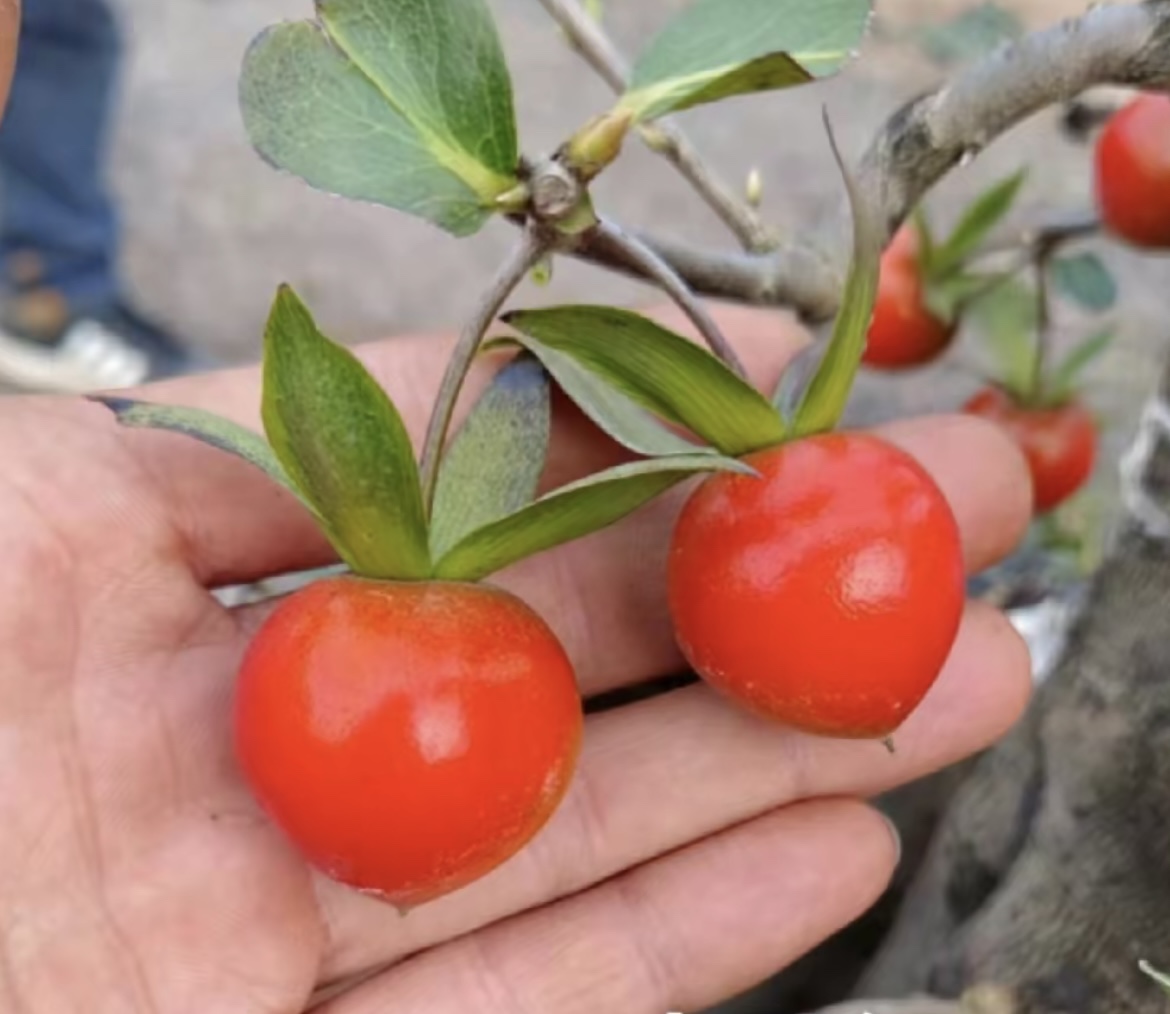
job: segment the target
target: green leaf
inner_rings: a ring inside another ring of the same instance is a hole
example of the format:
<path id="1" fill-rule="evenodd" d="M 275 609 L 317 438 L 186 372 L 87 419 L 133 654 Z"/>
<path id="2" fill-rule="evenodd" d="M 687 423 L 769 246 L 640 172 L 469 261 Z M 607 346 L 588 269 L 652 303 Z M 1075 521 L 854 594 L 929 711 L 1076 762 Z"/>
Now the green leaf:
<path id="1" fill-rule="evenodd" d="M 431 521 L 430 541 L 432 556 L 437 559 L 470 532 L 515 512 L 533 500 L 548 451 L 550 427 L 549 379 L 538 361 L 524 354 L 500 370 L 472 410 L 442 457 Z"/>
<path id="2" fill-rule="evenodd" d="M 788 362 L 778 382 L 771 399 L 772 403 L 784 419 L 792 417 L 804 396 L 828 349 L 828 342 L 815 342 L 805 346 Z"/>
<path id="3" fill-rule="evenodd" d="M 633 67 L 629 88 L 620 104 L 642 122 L 702 104 L 744 94 L 787 87 L 834 74 L 853 56 L 865 33 L 872 5 L 868 0 L 698 0 L 668 24 L 643 52 Z"/>
<path id="4" fill-rule="evenodd" d="M 595 425 L 621 445 L 640 454 L 656 457 L 672 455 L 705 453 L 704 449 L 669 430 L 650 413 L 599 376 L 577 362 L 571 355 L 545 344 L 536 338 L 522 335 L 517 338 L 499 339 L 484 347 L 494 347 L 501 343 L 518 344 L 537 356 L 559 386 Z"/>
<path id="5" fill-rule="evenodd" d="M 1051 380 L 1046 386 L 1052 397 L 1059 401 L 1067 399 L 1073 394 L 1083 371 L 1109 347 L 1116 334 L 1111 328 L 1096 333 L 1081 342 L 1070 351 L 1053 373 Z"/>
<path id="6" fill-rule="evenodd" d="M 1015 14 L 992 2 L 985 2 L 977 7 L 967 9 L 948 23 L 928 27 L 917 33 L 920 46 L 934 61 L 945 66 L 974 60 L 990 52 L 1005 41 L 1017 38 L 1024 33 L 1024 25 Z"/>
<path id="7" fill-rule="evenodd" d="M 1012 273 L 977 273 L 957 272 L 940 279 L 927 280 L 924 289 L 924 302 L 933 315 L 946 322 L 954 322 L 971 302 L 1013 277 Z"/>
<path id="8" fill-rule="evenodd" d="M 1009 279 L 992 291 L 972 302 L 968 309 L 968 317 L 980 333 L 987 348 L 995 361 L 1003 386 L 1018 395 L 1027 395 L 1031 390 L 1035 365 L 1037 317 L 1037 301 L 1035 292 L 1027 285 L 1016 279 Z"/>
<path id="9" fill-rule="evenodd" d="M 793 426 L 799 436 L 830 430 L 837 425 L 845 409 L 864 350 L 876 299 L 881 254 L 883 249 L 883 229 L 876 210 L 865 202 L 844 163 L 830 128 L 829 137 L 832 150 L 847 191 L 853 222 L 853 247 L 851 263 L 843 294 L 842 301 L 825 354 L 806 390 L 794 417 Z"/>
<path id="10" fill-rule="evenodd" d="M 925 266 L 929 275 L 936 277 L 942 277 L 960 267 L 963 263 L 984 241 L 988 235 L 1011 209 L 1027 175 L 1027 169 L 1023 169 L 993 185 L 982 193 L 968 206 L 948 238 L 936 248 Z"/>
<path id="11" fill-rule="evenodd" d="M 918 256 L 920 267 L 932 263 L 937 243 L 927 210 L 923 203 L 918 203 L 910 213 L 910 226 L 914 229 L 918 242 Z"/>
<path id="12" fill-rule="evenodd" d="M 523 334 L 568 355 L 652 413 L 688 429 L 722 453 L 733 457 L 780 442 L 786 436 L 783 421 L 765 397 L 736 375 L 707 350 L 633 312 L 604 306 L 566 306 L 547 309 L 512 312 L 501 319 Z"/>
<path id="13" fill-rule="evenodd" d="M 427 577 L 431 569 L 418 471 L 409 437 L 396 408 L 366 369 L 350 351 L 322 336 L 309 312 L 290 287 L 282 286 L 275 300 L 265 336 L 262 416 L 268 439 L 289 476 L 320 517 L 326 533 L 343 559 L 358 573 L 373 578 L 408 579 Z"/>
<path id="14" fill-rule="evenodd" d="M 1156 969 L 1148 961 L 1142 960 L 1138 962 L 1140 970 L 1155 981 L 1165 992 L 1170 993 L 1170 977 Z"/>
<path id="15" fill-rule="evenodd" d="M 210 446 L 229 453 L 263 470 L 271 479 L 284 486 L 299 497 L 300 493 L 279 462 L 271 448 L 259 434 L 217 415 L 200 409 L 156 404 L 113 396 L 92 396 L 92 400 L 109 408 L 121 424 L 128 427 L 160 430 L 184 434 Z"/>
<path id="16" fill-rule="evenodd" d="M 1050 263 L 1051 276 L 1056 289 L 1086 310 L 1093 312 L 1102 312 L 1111 308 L 1116 301 L 1117 287 L 1114 279 L 1099 257 L 1090 251 L 1079 254 L 1055 258 Z"/>
<path id="17" fill-rule="evenodd" d="M 317 0 L 318 21 L 289 22 L 268 28 L 252 45 L 245 59 L 240 86 L 241 111 L 251 141 L 266 159 L 325 191 L 389 206 L 424 218 L 457 235 L 472 234 L 484 224 L 498 198 L 516 186 L 518 151 L 510 80 L 494 24 L 482 0 Z"/>
<path id="18" fill-rule="evenodd" d="M 749 467 L 710 455 L 694 455 L 689 457 L 679 456 L 622 464 L 553 491 L 529 506 L 468 536 L 436 563 L 436 574 L 441 579 L 476 581 L 517 561 L 576 539 L 614 523 L 693 474 L 734 469 L 751 475 Z"/>

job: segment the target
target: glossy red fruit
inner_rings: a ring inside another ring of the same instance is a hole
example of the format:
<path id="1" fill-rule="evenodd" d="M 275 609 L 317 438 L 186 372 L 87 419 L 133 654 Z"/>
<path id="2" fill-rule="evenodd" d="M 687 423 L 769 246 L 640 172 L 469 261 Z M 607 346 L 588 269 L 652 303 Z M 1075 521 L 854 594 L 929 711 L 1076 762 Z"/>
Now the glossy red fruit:
<path id="1" fill-rule="evenodd" d="M 253 640 L 240 671 L 236 709 L 236 745 L 240 764 L 259 801 L 311 863 L 335 879 L 379 895 L 403 909 L 414 906 L 476 880 L 511 856 L 542 827 L 566 792 L 575 764 L 582 732 L 582 712 L 571 664 L 554 635 L 535 613 L 515 597 L 487 586 L 455 583 L 389 583 L 346 577 L 316 582 L 290 597 L 278 607 Z"/>
<path id="2" fill-rule="evenodd" d="M 761 477 L 725 473 L 706 480 L 684 507 L 673 538 L 668 577 L 670 608 L 680 646 L 693 667 L 710 684 L 760 714 L 815 733 L 854 738 L 884 737 L 894 731 L 920 702 L 937 677 L 955 639 L 963 607 L 965 587 L 960 537 L 954 517 L 939 487 L 914 459 L 890 444 L 864 433 L 819 435 L 749 455 L 744 459 Z"/>
<path id="3" fill-rule="evenodd" d="M 1038 514 L 1053 509 L 1081 488 L 1091 476 L 1096 459 L 1097 429 L 1093 416 L 1080 402 L 1073 400 L 1057 407 L 1036 409 L 1019 405 L 1006 391 L 990 386 L 980 391 L 965 404 L 964 410 L 997 423 L 1006 430 L 1021 449 L 1028 463 L 1034 489 L 1034 511 Z"/>
<path id="4" fill-rule="evenodd" d="M 1098 138 L 1095 149 L 1095 181 L 1096 199 L 1102 220 L 1112 233 L 1134 245 L 1149 248 L 1170 248 L 1170 96 L 1150 94 L 1140 96 L 1110 118 Z"/>
<path id="5" fill-rule="evenodd" d="M 933 315 L 925 304 L 925 291 L 918 259 L 918 239 L 914 228 L 906 226 L 897 232 L 882 256 L 874 315 L 869 329 L 863 362 L 874 368 L 901 369 L 925 364 L 939 356 L 951 343 L 957 327 Z"/>

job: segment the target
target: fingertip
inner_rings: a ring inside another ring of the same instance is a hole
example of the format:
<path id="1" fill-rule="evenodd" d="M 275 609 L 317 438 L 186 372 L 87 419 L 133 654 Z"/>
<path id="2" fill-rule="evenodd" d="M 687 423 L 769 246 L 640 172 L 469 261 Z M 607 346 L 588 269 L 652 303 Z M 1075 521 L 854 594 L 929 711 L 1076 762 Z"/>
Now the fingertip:
<path id="1" fill-rule="evenodd" d="M 1018 547 L 1032 518 L 1032 486 L 1027 463 L 1017 445 L 995 424 L 969 415 L 951 414 L 899 420 L 879 428 L 878 433 L 914 456 L 930 471 L 953 509 L 962 534 L 964 554 L 969 571 L 978 572 L 1004 559 Z"/>
<path id="2" fill-rule="evenodd" d="M 987 708 L 989 720 L 986 730 L 991 742 L 997 741 L 1013 728 L 1027 710 L 1034 690 L 1032 658 L 1027 642 L 1003 612 L 986 602 L 972 601 L 966 610 L 969 636 L 980 639 L 989 664 L 981 667 L 987 678 L 980 678 L 980 673 L 971 673 L 972 692 L 985 693 L 992 706 Z M 976 663 L 977 656 L 972 652 L 971 665 Z"/>
<path id="3" fill-rule="evenodd" d="M 1003 613 L 985 602 L 969 602 L 954 647 L 937 684 L 895 736 L 900 762 L 923 774 L 971 756 L 995 744 L 1014 727 L 1027 708 L 1033 687 L 1030 653 L 1024 641 Z"/>

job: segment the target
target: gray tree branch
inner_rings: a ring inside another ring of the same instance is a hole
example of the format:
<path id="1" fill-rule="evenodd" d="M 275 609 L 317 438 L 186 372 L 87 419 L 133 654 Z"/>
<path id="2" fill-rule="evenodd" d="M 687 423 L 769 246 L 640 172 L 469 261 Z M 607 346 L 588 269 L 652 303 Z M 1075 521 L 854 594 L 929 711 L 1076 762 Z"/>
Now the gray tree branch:
<path id="1" fill-rule="evenodd" d="M 889 237 L 919 200 L 945 174 L 1013 126 L 1045 107 L 1068 101 L 1091 87 L 1108 84 L 1153 89 L 1170 89 L 1170 0 L 1148 0 L 1138 5 L 1096 7 L 1078 18 L 1027 36 L 976 63 L 938 89 L 907 104 L 888 120 L 854 169 L 862 195 L 879 210 Z M 839 212 L 810 230 L 816 238 L 810 243 L 785 245 L 768 254 L 732 254 L 695 248 L 657 237 L 642 236 L 698 293 L 742 302 L 791 307 L 812 323 L 831 318 L 837 309 L 848 251 L 845 241 L 848 209 L 843 199 Z M 574 252 L 578 256 L 613 269 L 642 274 L 608 250 L 595 248 L 585 239 Z"/>

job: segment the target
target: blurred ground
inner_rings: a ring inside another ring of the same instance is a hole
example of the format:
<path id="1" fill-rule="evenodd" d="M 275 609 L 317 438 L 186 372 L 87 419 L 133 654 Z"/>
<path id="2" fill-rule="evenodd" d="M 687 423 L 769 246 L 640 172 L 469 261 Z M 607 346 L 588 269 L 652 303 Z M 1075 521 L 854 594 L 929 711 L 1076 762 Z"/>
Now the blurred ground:
<path id="1" fill-rule="evenodd" d="M 244 47 L 266 23 L 308 13 L 309 0 L 121 0 L 131 37 L 130 59 L 114 158 L 114 182 L 124 201 L 127 232 L 126 271 L 142 303 L 196 341 L 231 362 L 256 359 L 262 321 L 276 284 L 289 280 L 305 295 L 329 331 L 344 340 L 362 340 L 410 329 L 452 327 L 466 311 L 512 236 L 510 228 L 498 223 L 470 241 L 457 241 L 426 225 L 388 210 L 331 198 L 270 170 L 253 155 L 244 138 L 235 102 L 235 78 Z M 826 103 L 847 151 L 859 151 L 882 119 L 906 99 L 937 81 L 941 73 L 912 46 L 890 41 L 904 26 L 943 19 L 972 0 L 879 0 L 879 33 L 849 72 L 831 83 L 686 114 L 686 126 L 722 173 L 735 180 L 757 165 L 766 180 L 767 214 L 787 229 L 797 230 L 840 194 L 819 118 Z M 524 148 L 532 153 L 550 149 L 583 119 L 605 107 L 607 92 L 560 42 L 536 0 L 494 0 L 513 67 Z M 1017 130 L 939 188 L 931 200 L 941 217 L 985 183 L 1027 162 L 1034 170 L 1023 204 L 1071 209 L 1084 206 L 1089 196 L 1088 153 L 1057 139 L 1049 113 Z M 1163 340 L 1161 287 L 1169 277 L 1165 263 L 1109 248 L 1109 258 L 1123 280 L 1123 340 L 1102 371 L 1095 399 L 1121 441 L 1152 375 L 1152 359 Z M 622 164 L 599 188 L 601 206 L 620 219 L 720 246 L 728 242 L 719 224 L 669 169 L 635 144 Z M 902 380 L 865 383 L 855 404 L 856 419 L 952 406 L 972 384 L 951 356 L 946 365 Z M 577 299 L 639 302 L 653 296 L 646 290 L 582 265 L 562 263 L 550 289 L 524 288 L 517 299 L 531 303 Z M 609 27 L 629 52 L 683 0 L 607 0 Z M 1084 9 L 1076 0 L 1015 0 L 1008 5 L 1033 27 Z"/>

